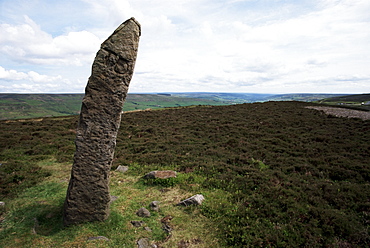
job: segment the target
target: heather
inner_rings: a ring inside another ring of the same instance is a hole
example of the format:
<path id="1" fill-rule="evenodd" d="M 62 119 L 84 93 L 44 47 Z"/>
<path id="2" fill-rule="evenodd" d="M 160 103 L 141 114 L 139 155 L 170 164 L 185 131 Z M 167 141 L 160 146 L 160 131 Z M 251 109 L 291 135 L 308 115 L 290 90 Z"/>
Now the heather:
<path id="1" fill-rule="evenodd" d="M 162 192 L 164 188 L 186 195 L 201 193 L 207 198 L 202 205 L 196 208 L 185 208 L 180 211 L 186 216 L 195 216 L 209 222 L 210 228 L 217 239 L 219 247 L 367 247 L 370 242 L 369 235 L 370 207 L 369 200 L 370 122 L 359 119 L 338 118 L 306 107 L 313 104 L 298 102 L 268 102 L 225 106 L 203 106 L 125 113 L 117 139 L 117 146 L 112 171 L 119 165 L 129 166 L 126 184 L 143 191 Z M 66 182 L 73 157 L 75 132 L 77 116 L 58 118 L 48 118 L 19 121 L 1 121 L 1 198 L 10 201 L 16 201 L 20 195 L 42 185 L 42 181 L 59 178 L 47 186 L 56 192 L 39 218 L 45 219 L 44 228 L 48 227 L 50 220 L 59 223 L 59 213 L 66 188 Z M 171 181 L 161 182 L 144 182 L 140 177 L 146 172 L 161 169 L 173 169 L 179 172 L 178 178 Z M 141 204 L 122 200 L 113 206 L 113 215 L 110 219 L 112 225 L 118 225 L 117 219 L 124 220 L 126 212 L 118 210 L 128 204 Z M 12 209 L 5 208 L 2 212 L 2 235 L 10 233 L 8 222 L 18 223 L 10 216 L 16 212 L 15 205 Z M 112 172 L 112 190 L 125 198 L 129 198 L 128 191 L 120 191 L 117 183 L 126 181 Z M 151 237 L 164 247 L 172 240 L 159 230 Z M 55 230 L 43 233 L 52 240 L 55 235 L 66 231 L 58 225 Z M 56 215 L 49 220 L 45 217 L 50 211 Z M 186 229 L 180 222 L 187 221 L 185 217 L 175 225 Z M 31 229 L 33 221 L 29 221 L 27 228 Z M 207 247 L 204 240 L 200 245 Z M 78 236 L 76 229 L 74 235 Z"/>

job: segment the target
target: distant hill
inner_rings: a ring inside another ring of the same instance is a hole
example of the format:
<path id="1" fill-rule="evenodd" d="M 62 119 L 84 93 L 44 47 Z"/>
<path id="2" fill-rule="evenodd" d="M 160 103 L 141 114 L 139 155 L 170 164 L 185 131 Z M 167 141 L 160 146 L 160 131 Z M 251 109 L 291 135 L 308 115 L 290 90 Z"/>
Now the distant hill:
<path id="1" fill-rule="evenodd" d="M 196 93 L 192 92 L 190 93 L 173 93 L 172 95 L 180 96 L 185 97 L 194 97 L 204 99 L 223 101 L 229 102 L 230 104 L 247 103 L 259 102 L 276 101 L 297 101 L 310 102 L 317 101 L 323 99 L 332 97 L 343 96 L 343 94 L 277 94 L 279 95 L 273 94 L 247 93 L 216 93 L 202 92 Z"/>
<path id="2" fill-rule="evenodd" d="M 323 99 L 319 101 L 318 102 L 322 104 L 337 105 L 348 108 L 353 108 L 366 110 L 370 111 L 370 94 L 356 94 L 354 95 L 348 95 L 332 97 Z"/>
<path id="3" fill-rule="evenodd" d="M 62 116 L 79 114 L 81 108 L 81 104 L 84 94 L 0 94 L 0 120 L 9 119 L 22 119 L 42 117 Z M 178 107 L 194 105 L 227 105 L 231 103 L 217 99 L 205 99 L 179 96 L 168 94 L 128 94 L 122 111 L 127 111 L 164 108 L 169 107 Z"/>
<path id="4" fill-rule="evenodd" d="M 276 95 L 269 97 L 269 101 L 294 101 L 313 102 L 318 101 L 324 99 L 333 97 L 337 97 L 344 96 L 343 94 L 283 94 L 279 95 Z"/>
<path id="5" fill-rule="evenodd" d="M 0 119 L 19 119 L 32 118 L 52 116 L 75 115 L 80 111 L 83 94 L 0 94 Z"/>
<path id="6" fill-rule="evenodd" d="M 128 94 L 128 95 L 122 111 L 129 111 L 151 109 L 157 109 L 171 107 L 181 107 L 195 105 L 226 105 L 246 103 L 274 101 L 300 101 L 309 102 L 316 101 L 332 97 L 338 97 L 343 95 L 327 94 L 284 94 L 280 95 L 247 93 L 223 93 L 201 92 L 192 92 L 188 93 L 167 93 L 145 94 Z M 0 94 L 0 120 L 9 119 L 22 119 L 44 117 L 61 116 L 74 115 L 79 114 L 83 94 Z"/>

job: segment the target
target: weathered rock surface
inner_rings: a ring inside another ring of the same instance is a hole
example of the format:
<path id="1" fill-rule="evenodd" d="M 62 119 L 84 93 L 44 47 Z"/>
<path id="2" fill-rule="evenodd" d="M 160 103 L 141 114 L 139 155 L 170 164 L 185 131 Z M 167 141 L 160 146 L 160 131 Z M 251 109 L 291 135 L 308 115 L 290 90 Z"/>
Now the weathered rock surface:
<path id="1" fill-rule="evenodd" d="M 140 208 L 136 213 L 136 215 L 140 216 L 138 217 L 143 217 L 147 218 L 151 216 L 150 212 L 145 208 Z"/>
<path id="2" fill-rule="evenodd" d="M 116 144 L 116 137 L 120 124 L 123 105 L 132 76 L 136 59 L 140 34 L 140 24 L 132 17 L 120 25 L 108 39 L 102 43 L 92 66 L 92 72 L 85 90 L 85 94 L 82 104 L 80 117 L 75 141 L 76 151 L 63 212 L 64 225 L 68 225 L 92 221 L 105 221 L 109 214 L 109 207 L 110 199 L 108 183 L 110 170 Z"/>
<path id="3" fill-rule="evenodd" d="M 178 205 L 186 206 L 193 205 L 201 205 L 204 199 L 205 199 L 203 195 L 199 194 L 196 194 L 198 195 L 195 195 L 189 198 L 184 200 L 177 204 Z"/>
<path id="4" fill-rule="evenodd" d="M 177 174 L 176 171 L 166 170 L 164 171 L 154 171 L 150 172 L 143 177 L 146 179 L 156 179 L 154 178 L 165 179 L 175 177 L 176 177 Z"/>

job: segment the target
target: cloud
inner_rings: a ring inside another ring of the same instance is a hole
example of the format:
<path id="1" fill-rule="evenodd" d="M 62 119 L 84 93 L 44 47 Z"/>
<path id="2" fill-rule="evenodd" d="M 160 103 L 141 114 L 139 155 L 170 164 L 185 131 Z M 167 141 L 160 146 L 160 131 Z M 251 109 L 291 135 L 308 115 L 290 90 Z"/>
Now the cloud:
<path id="1" fill-rule="evenodd" d="M 133 16 L 142 24 L 142 32 L 135 72 L 130 88 L 130 92 L 186 91 L 265 92 L 272 93 L 312 92 L 319 90 L 323 92 L 369 92 L 370 76 L 368 69 L 370 61 L 370 34 L 368 30 L 370 26 L 370 2 L 365 0 L 262 1 L 246 0 L 181 0 L 177 1 L 165 0 L 152 1 L 146 0 L 103 0 L 63 1 L 57 0 L 58 9 L 49 4 L 46 10 L 63 18 L 63 22 L 50 18 L 43 21 L 45 14 L 32 8 L 32 4 L 27 5 L 31 12 L 21 9 L 26 15 L 22 22 L 2 21 L 0 25 L 0 63 L 19 78 L 33 82 L 29 73 L 33 71 L 50 79 L 60 74 L 63 80 L 68 80 L 82 92 L 90 72 L 91 64 L 101 42 L 123 21 Z M 64 14 L 68 6 L 76 7 L 73 12 L 81 15 Z M 51 31 L 54 24 L 60 31 Z M 37 6 L 41 6 L 45 0 L 39 0 Z M 35 76 L 33 80 L 43 80 L 42 77 Z"/>
<path id="2" fill-rule="evenodd" d="M 29 71 L 28 73 L 23 72 L 19 72 L 15 70 L 7 70 L 4 68 L 0 66 L 0 80 L 12 81 L 27 80 L 32 82 L 41 83 L 48 83 L 52 82 L 61 81 L 63 80 L 61 75 L 55 76 L 43 75 L 33 71 Z"/>
<path id="3" fill-rule="evenodd" d="M 24 16 L 24 24 L 16 25 L 4 24 L 0 24 L 0 52 L 14 61 L 25 62 L 33 64 L 66 65 L 73 65 L 80 66 L 91 61 L 101 42 L 99 38 L 93 34 L 86 31 L 72 32 L 54 37 L 44 31 L 32 20 L 28 16 Z"/>
<path id="4" fill-rule="evenodd" d="M 64 79 L 61 75 L 53 76 L 40 74 L 34 71 L 25 72 L 21 72 L 14 70 L 7 70 L 0 65 L 0 90 L 4 92 L 45 92 L 46 89 L 49 92 L 55 92 L 55 89 L 58 89 L 57 92 L 61 90 L 60 86 L 61 87 L 65 87 L 66 92 L 72 92 L 73 86 L 68 79 Z"/>
<path id="5" fill-rule="evenodd" d="M 0 66 L 0 80 L 23 80 L 28 78 L 28 76 L 27 74 L 22 72 L 18 72 L 15 70 L 7 70 L 4 68 Z"/>

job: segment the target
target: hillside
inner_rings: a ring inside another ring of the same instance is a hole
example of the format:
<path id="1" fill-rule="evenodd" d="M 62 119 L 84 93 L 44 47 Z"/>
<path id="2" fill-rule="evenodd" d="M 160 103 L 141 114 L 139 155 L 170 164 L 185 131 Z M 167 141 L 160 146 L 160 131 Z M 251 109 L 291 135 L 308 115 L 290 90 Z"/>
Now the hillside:
<path id="1" fill-rule="evenodd" d="M 323 99 L 319 101 L 318 102 L 322 104 L 333 105 L 337 105 L 342 107 L 359 109 L 366 110 L 370 111 L 370 94 L 358 94 L 354 95 L 349 95 L 333 97 Z"/>
<path id="2" fill-rule="evenodd" d="M 200 93 L 193 92 L 189 93 L 169 93 L 147 94 L 128 94 L 122 111 L 128 111 L 152 109 L 157 109 L 169 107 L 179 107 L 195 105 L 226 105 L 244 103 L 262 102 L 271 101 L 290 101 L 290 100 L 311 102 L 334 96 L 333 94 L 292 94 L 280 95 L 264 94 L 242 93 Z M 58 116 L 76 115 L 80 111 L 83 94 L 0 94 L 0 120 L 15 119 L 21 119 Z"/>
<path id="3" fill-rule="evenodd" d="M 59 116 L 75 115 L 79 113 L 83 96 L 83 94 L 0 94 L 0 120 L 11 119 L 20 119 L 44 117 Z M 151 109 L 155 109 L 169 107 L 176 107 L 194 105 L 221 105 L 230 104 L 221 100 L 207 99 L 203 99 L 173 96 L 169 94 L 128 94 L 124 106 L 123 111 L 127 111 Z"/>
<path id="4" fill-rule="evenodd" d="M 228 102 L 229 104 L 252 103 L 256 102 L 279 101 L 296 101 L 311 102 L 336 96 L 343 96 L 339 94 L 277 94 L 279 95 L 273 94 L 269 94 L 247 93 L 224 93 L 196 92 L 192 92 L 190 93 L 173 93 L 172 95 L 184 97 L 191 97 L 196 98 L 213 100 L 222 101 Z"/>
<path id="5" fill-rule="evenodd" d="M 130 112 L 123 114 L 111 176 L 111 193 L 119 198 L 112 205 L 112 216 L 104 223 L 90 223 L 68 228 L 62 228 L 60 211 L 62 207 L 73 157 L 75 132 L 78 116 L 15 121 L 0 121 L 0 169 L 1 201 L 5 202 L 0 218 L 0 247 L 136 247 L 136 241 L 142 237 L 147 237 L 159 247 L 370 247 L 369 227 L 370 219 L 370 165 L 370 122 L 359 119 L 338 118 L 307 107 L 315 104 L 300 102 L 269 102 L 223 106 L 200 106 L 189 108 L 172 108 L 163 110 Z M 134 215 L 138 208 L 147 206 L 153 199 L 163 203 L 162 211 L 144 220 L 152 232 L 133 228 L 129 221 L 141 220 Z M 176 180 L 144 182 L 141 178 L 147 171 L 173 169 L 179 172 Z M 174 206 L 179 200 L 198 193 L 205 195 L 204 205 L 196 207 L 181 208 Z M 173 229 L 170 234 L 162 230 L 160 220 L 168 215 L 172 217 L 170 224 Z M 113 170 L 119 165 L 130 166 L 127 174 L 120 174 Z M 109 240 L 87 241 L 91 236 L 106 236 Z"/>

